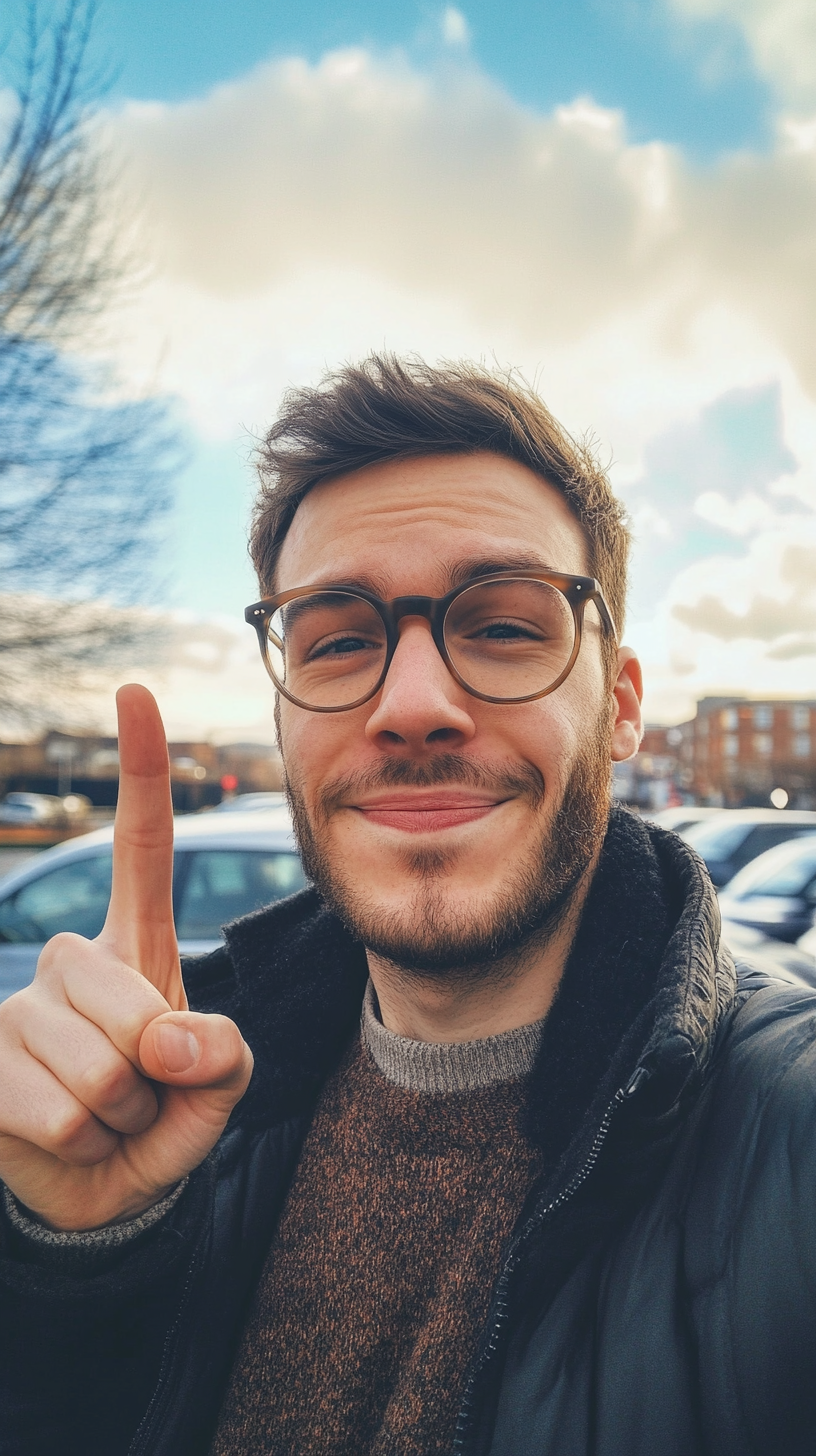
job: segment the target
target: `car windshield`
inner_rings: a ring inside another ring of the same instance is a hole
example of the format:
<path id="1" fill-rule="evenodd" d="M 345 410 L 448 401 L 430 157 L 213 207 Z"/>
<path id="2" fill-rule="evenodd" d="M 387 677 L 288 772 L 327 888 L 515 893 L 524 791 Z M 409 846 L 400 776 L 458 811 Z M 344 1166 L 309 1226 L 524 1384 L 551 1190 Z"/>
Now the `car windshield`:
<path id="1" fill-rule="evenodd" d="M 730 819 L 724 821 L 718 819 L 713 821 L 704 821 L 688 828 L 684 834 L 686 840 L 704 860 L 714 861 L 727 859 L 739 846 L 754 826 L 751 822 L 740 820 L 735 822 Z"/>
<path id="2" fill-rule="evenodd" d="M 736 876 L 728 888 L 729 895 L 739 896 L 754 895 L 786 897 L 794 897 L 803 895 L 816 875 L 816 835 L 803 840 L 798 838 L 793 844 L 787 843 L 753 861 Z"/>

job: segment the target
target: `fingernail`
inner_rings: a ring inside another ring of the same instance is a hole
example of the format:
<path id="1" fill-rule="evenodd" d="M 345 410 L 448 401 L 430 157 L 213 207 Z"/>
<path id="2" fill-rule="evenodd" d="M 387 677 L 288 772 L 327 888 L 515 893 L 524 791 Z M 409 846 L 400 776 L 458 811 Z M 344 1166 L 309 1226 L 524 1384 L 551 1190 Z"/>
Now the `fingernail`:
<path id="1" fill-rule="evenodd" d="M 171 1023 L 165 1023 L 156 1029 L 157 1048 L 166 1073 L 182 1073 L 194 1067 L 200 1056 L 200 1046 L 195 1036 L 181 1026 Z"/>

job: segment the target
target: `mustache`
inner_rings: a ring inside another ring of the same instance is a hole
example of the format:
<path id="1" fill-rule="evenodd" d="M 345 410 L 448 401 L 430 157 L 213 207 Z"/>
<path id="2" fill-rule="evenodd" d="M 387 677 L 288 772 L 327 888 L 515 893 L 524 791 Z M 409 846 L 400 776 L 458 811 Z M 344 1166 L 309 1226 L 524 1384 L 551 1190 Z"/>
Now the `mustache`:
<path id="1" fill-rule="evenodd" d="M 480 790 L 503 797 L 526 796 L 537 806 L 543 801 L 545 788 L 543 774 L 533 765 L 518 764 L 511 767 L 505 763 L 475 760 L 452 753 L 441 753 L 425 760 L 386 758 L 370 769 L 338 778 L 323 785 L 318 796 L 317 809 L 326 819 L 336 810 L 368 792 L 400 787 L 425 788 L 454 785 Z"/>

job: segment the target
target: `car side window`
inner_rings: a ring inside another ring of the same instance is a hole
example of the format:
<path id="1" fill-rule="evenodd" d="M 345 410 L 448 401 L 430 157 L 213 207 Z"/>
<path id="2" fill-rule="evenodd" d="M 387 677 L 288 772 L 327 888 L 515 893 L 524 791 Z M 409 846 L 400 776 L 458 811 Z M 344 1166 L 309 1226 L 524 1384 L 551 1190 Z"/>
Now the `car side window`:
<path id="1" fill-rule="evenodd" d="M 91 938 L 99 934 L 104 923 L 110 897 L 112 865 L 111 852 L 106 852 L 57 867 L 25 885 L 0 903 L 0 941 L 15 944 L 38 944 L 63 931 L 69 931 Z"/>
<path id="2" fill-rule="evenodd" d="M 221 927 L 233 920 L 295 892 L 307 884 L 299 858 L 294 851 L 253 851 L 214 850 L 191 852 L 189 869 L 176 916 L 178 940 L 216 940 L 221 938 Z"/>
<path id="3" fill-rule="evenodd" d="M 742 847 L 739 858 L 741 862 L 747 863 L 765 851 L 791 839 L 814 831 L 812 825 L 793 826 L 770 824 L 762 824 L 754 827 Z"/>

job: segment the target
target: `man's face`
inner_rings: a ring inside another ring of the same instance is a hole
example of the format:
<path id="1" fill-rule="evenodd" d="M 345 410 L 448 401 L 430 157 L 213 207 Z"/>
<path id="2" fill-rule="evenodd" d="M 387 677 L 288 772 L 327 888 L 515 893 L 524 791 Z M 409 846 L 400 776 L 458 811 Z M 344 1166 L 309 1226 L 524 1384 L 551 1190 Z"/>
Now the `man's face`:
<path id="1" fill-rule="evenodd" d="M 607 816 L 610 756 L 626 757 L 634 740 L 619 737 L 617 703 L 604 676 L 599 620 L 592 605 L 586 611 L 582 649 L 569 678 L 551 695 L 525 704 L 497 705 L 476 700 L 455 682 L 438 653 L 427 621 L 406 617 L 385 683 L 375 698 L 354 711 L 316 714 L 279 700 L 281 746 L 299 835 L 307 867 L 334 908 L 370 949 L 408 969 L 434 974 L 494 965 L 532 936 L 547 934 L 597 854 Z M 356 584 L 386 599 L 409 595 L 443 596 L 463 570 L 543 569 L 587 574 L 583 533 L 558 492 L 519 463 L 487 453 L 427 458 L 376 465 L 313 489 L 300 506 L 282 548 L 277 589 L 342 582 Z"/>

